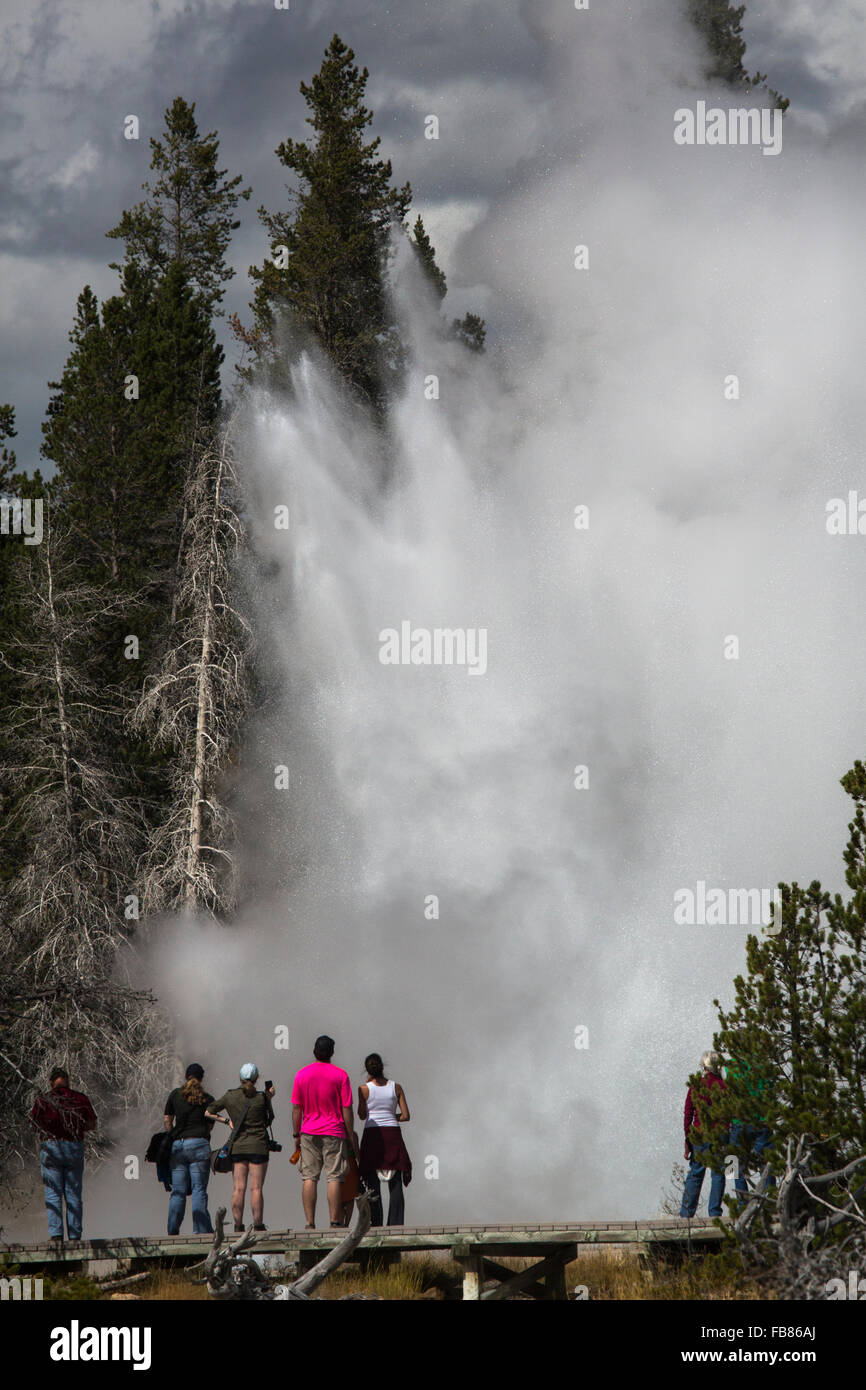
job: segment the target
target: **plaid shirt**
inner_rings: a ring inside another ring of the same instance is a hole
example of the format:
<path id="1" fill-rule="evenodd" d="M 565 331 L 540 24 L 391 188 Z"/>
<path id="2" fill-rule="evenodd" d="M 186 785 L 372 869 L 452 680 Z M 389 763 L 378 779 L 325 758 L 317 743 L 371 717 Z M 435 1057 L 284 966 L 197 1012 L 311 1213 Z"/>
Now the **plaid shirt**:
<path id="1" fill-rule="evenodd" d="M 43 1139 L 81 1141 L 85 1132 L 95 1127 L 97 1119 L 88 1096 L 61 1085 L 46 1095 L 39 1095 L 30 1112 L 30 1120 Z"/>
<path id="2" fill-rule="evenodd" d="M 712 1090 L 716 1085 L 725 1090 L 725 1083 L 721 1076 L 709 1072 L 704 1075 L 697 1096 L 693 1095 L 693 1088 L 688 1088 L 684 1112 L 684 1133 L 688 1141 L 691 1128 L 700 1129 L 700 1125 L 695 1102 L 697 1100 L 706 1107 L 712 1103 Z"/>

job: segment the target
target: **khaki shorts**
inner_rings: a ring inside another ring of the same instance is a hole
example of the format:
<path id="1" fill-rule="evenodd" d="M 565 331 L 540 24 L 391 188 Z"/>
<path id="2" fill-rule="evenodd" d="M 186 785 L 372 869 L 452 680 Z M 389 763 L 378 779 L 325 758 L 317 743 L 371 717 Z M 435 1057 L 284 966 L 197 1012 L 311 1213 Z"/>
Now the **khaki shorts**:
<path id="1" fill-rule="evenodd" d="M 349 1169 L 349 1157 L 348 1144 L 345 1137 L 321 1135 L 310 1135 L 302 1132 L 300 1136 L 300 1174 L 303 1179 L 318 1181 L 324 1167 L 327 1182 L 343 1181 Z"/>

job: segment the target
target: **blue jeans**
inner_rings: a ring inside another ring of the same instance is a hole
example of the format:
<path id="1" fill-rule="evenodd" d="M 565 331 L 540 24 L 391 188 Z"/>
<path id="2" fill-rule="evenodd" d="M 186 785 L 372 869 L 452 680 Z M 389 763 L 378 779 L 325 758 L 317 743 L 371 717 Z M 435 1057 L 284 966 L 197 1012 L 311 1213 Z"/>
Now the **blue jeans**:
<path id="1" fill-rule="evenodd" d="M 706 1167 L 698 1160 L 708 1146 L 697 1144 L 693 1147 L 689 1170 L 684 1187 L 680 1216 L 692 1218 L 696 1214 Z M 722 1217 L 722 1200 L 725 1188 L 725 1173 L 710 1170 L 711 1180 L 708 1213 L 710 1217 Z"/>
<path id="2" fill-rule="evenodd" d="M 762 1171 L 766 1161 L 764 1154 L 770 1145 L 770 1133 L 768 1128 L 748 1124 L 744 1125 L 737 1122 L 731 1126 L 731 1146 L 737 1146 L 742 1138 L 750 1144 L 751 1154 L 755 1161 L 754 1166 Z M 738 1160 L 738 1174 L 734 1185 L 737 1193 L 745 1195 L 748 1191 L 748 1184 L 745 1174 L 749 1166 Z M 767 1187 L 776 1186 L 774 1177 L 770 1174 Z"/>
<path id="3" fill-rule="evenodd" d="M 82 1141 L 62 1140 L 44 1140 L 40 1147 L 41 1176 L 44 1186 L 49 1232 L 49 1236 L 64 1238 L 63 1203 L 65 1197 L 67 1233 L 69 1240 L 79 1240 L 82 1233 L 82 1187 L 84 1163 L 84 1145 Z"/>
<path id="4" fill-rule="evenodd" d="M 210 1171 L 210 1141 L 205 1138 L 178 1139 L 172 1144 L 171 1161 L 172 1190 L 169 1204 L 168 1235 L 178 1235 L 185 1213 L 187 1196 L 192 1192 L 193 1233 L 212 1233 L 213 1229 L 207 1202 L 207 1188 Z"/>

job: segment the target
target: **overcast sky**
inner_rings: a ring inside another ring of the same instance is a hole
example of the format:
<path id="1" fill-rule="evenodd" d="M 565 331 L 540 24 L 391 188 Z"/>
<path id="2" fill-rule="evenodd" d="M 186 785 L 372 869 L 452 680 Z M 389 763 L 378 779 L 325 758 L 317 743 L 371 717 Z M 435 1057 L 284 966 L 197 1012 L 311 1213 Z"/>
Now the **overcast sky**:
<path id="1" fill-rule="evenodd" d="M 36 8 L 27 0 L 3 0 L 0 39 L 2 85 L 0 131 L 0 398 L 17 406 L 19 464 L 31 468 L 37 461 L 50 380 L 62 370 L 76 297 L 86 282 L 103 298 L 117 283 L 107 264 L 121 248 L 103 235 L 139 197 L 140 184 L 148 175 L 150 135 L 160 135 L 164 110 L 178 93 L 195 102 L 200 131 L 219 131 L 223 168 L 242 175 L 254 189 L 229 254 L 237 271 L 225 303 L 244 314 L 250 294 L 247 266 L 262 259 L 266 242 L 254 209 L 283 206 L 284 172 L 272 152 L 282 139 L 304 137 L 306 108 L 297 87 L 317 70 L 330 35 L 337 30 L 370 72 L 368 102 L 398 183 L 409 180 L 449 280 L 454 312 L 484 305 L 492 338 L 504 331 L 480 284 L 466 284 L 461 274 L 460 238 L 522 166 L 545 157 L 543 118 L 547 61 L 530 16 L 571 5 L 563 0 L 292 0 L 289 11 L 276 11 L 268 0 L 159 0 L 151 5 L 122 0 L 70 0 L 61 7 Z M 819 9 L 805 0 L 751 0 L 746 16 L 747 66 L 769 73 L 770 82 L 790 97 L 799 117 L 824 130 L 845 125 L 862 102 L 862 74 L 866 57 L 866 14 L 852 0 L 827 0 Z M 123 118 L 131 112 L 140 117 L 141 139 L 133 143 L 122 138 Z M 424 140 L 422 119 L 430 112 L 440 117 L 440 140 Z M 661 0 L 613 0 L 631 11 L 653 11 Z"/>

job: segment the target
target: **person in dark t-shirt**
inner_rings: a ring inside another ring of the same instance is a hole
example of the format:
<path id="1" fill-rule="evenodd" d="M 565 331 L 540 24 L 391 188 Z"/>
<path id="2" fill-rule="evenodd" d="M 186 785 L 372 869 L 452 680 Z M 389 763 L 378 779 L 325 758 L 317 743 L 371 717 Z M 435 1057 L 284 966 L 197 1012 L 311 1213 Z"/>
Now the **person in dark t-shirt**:
<path id="1" fill-rule="evenodd" d="M 210 1134 L 214 1121 L 206 1118 L 206 1111 L 215 1098 L 201 1086 L 204 1072 L 200 1064 L 192 1063 L 186 1069 L 184 1085 L 173 1090 L 165 1103 L 164 1127 L 174 1135 L 171 1150 L 171 1167 L 172 1189 L 169 1203 L 168 1235 L 178 1235 L 185 1213 L 187 1196 L 192 1192 L 193 1233 L 211 1233 L 213 1228 L 208 1208 L 207 1189 L 210 1172 Z"/>

